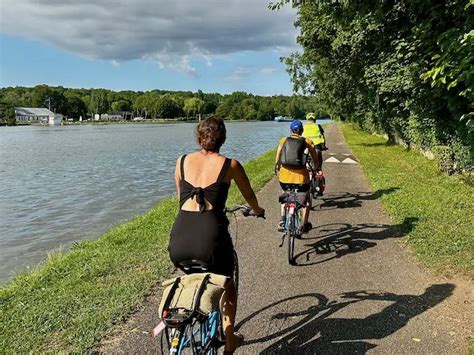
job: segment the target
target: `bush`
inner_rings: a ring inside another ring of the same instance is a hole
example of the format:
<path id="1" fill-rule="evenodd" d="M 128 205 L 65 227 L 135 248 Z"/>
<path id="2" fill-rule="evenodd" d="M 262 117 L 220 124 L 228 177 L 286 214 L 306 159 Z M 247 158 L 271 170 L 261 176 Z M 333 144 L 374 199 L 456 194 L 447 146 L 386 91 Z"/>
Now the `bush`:
<path id="1" fill-rule="evenodd" d="M 448 146 L 442 146 L 438 145 L 433 148 L 433 153 L 438 163 L 438 167 L 440 171 L 444 174 L 448 175 L 452 175 L 455 171 L 455 165 L 453 149 Z"/>

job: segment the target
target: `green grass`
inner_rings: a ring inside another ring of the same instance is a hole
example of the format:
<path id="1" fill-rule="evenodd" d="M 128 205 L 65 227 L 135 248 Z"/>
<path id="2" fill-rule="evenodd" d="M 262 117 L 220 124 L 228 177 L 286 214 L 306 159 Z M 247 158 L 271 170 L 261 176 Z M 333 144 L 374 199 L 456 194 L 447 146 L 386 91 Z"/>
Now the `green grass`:
<path id="1" fill-rule="evenodd" d="M 426 265 L 445 275 L 460 273 L 472 278 L 474 274 L 474 190 L 472 180 L 456 176 L 441 176 L 438 171 L 436 162 L 427 159 L 416 151 L 409 151 L 398 145 L 387 145 L 383 138 L 360 131 L 349 125 L 343 125 L 342 128 L 346 141 L 359 160 L 373 190 L 397 189 L 381 196 L 381 201 L 396 223 L 401 223 L 407 218 L 414 218 L 417 222 L 412 230 L 402 228 L 402 232 L 408 232 L 407 240 L 420 260 Z"/>
<path id="2" fill-rule="evenodd" d="M 146 214 L 135 218 L 128 223 L 115 228 L 95 241 L 83 241 L 74 245 L 69 252 L 53 252 L 44 263 L 34 270 L 20 274 L 10 283 L 0 290 L 0 352 L 33 352 L 63 350 L 68 352 L 92 350 L 98 342 L 115 324 L 123 322 L 127 316 L 144 298 L 154 284 L 171 273 L 173 268 L 169 261 L 167 252 L 168 238 L 178 207 L 177 198 L 164 200 Z M 260 157 L 247 163 L 245 167 L 255 191 L 259 189 L 273 176 L 274 151 L 270 151 Z M 229 196 L 228 205 L 242 202 L 242 198 L 233 183 Z"/>

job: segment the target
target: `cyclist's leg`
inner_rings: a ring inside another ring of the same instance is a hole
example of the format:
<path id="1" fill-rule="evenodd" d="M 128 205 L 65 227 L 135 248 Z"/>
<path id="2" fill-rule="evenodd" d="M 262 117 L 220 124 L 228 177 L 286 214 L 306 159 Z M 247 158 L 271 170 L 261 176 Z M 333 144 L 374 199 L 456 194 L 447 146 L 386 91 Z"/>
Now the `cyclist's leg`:
<path id="1" fill-rule="evenodd" d="M 230 278 L 224 286 L 224 292 L 221 298 L 220 307 L 222 318 L 222 324 L 225 336 L 225 350 L 234 350 L 236 346 L 236 338 L 234 332 L 234 328 L 237 305 L 237 292 L 234 280 L 232 278 L 234 274 L 234 269 L 235 265 L 234 260 L 234 250 L 229 235 L 230 244 L 227 244 L 217 251 L 214 257 L 214 269 L 209 271 L 226 276 Z"/>
<path id="2" fill-rule="evenodd" d="M 306 192 L 306 199 L 305 206 L 303 209 L 302 231 L 305 232 L 309 231 L 312 227 L 311 223 L 309 221 L 309 217 L 312 205 L 311 202 L 311 198 L 309 194 L 310 192 L 310 185 L 308 184 L 304 184 L 301 188 L 301 192 Z"/>
<path id="3" fill-rule="evenodd" d="M 225 336 L 225 351 L 233 351 L 237 347 L 236 338 L 234 331 L 235 320 L 236 312 L 237 298 L 237 294 L 234 281 L 229 279 L 225 286 L 225 290 L 221 299 L 220 307 L 222 315 L 223 328 Z"/>
<path id="4" fill-rule="evenodd" d="M 323 149 L 322 144 L 319 144 L 314 146 L 317 155 L 318 155 L 320 163 L 321 161 L 321 166 L 317 167 L 318 166 L 312 166 L 316 169 L 322 170 L 323 159 L 322 152 Z"/>
<path id="5" fill-rule="evenodd" d="M 278 231 L 282 232 L 284 231 L 285 221 L 286 216 L 285 215 L 285 205 L 283 202 L 281 205 L 281 218 L 279 222 L 278 229 Z M 282 189 L 282 193 L 284 193 L 287 189 L 288 191 L 288 184 L 282 183 L 280 181 L 280 185 Z"/>

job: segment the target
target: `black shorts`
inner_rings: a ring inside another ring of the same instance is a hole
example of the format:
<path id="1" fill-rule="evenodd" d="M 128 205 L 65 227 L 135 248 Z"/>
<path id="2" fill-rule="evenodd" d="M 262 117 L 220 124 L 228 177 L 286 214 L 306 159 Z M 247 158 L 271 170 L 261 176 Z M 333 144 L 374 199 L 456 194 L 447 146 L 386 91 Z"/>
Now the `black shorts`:
<path id="1" fill-rule="evenodd" d="M 297 192 L 308 192 L 310 189 L 310 184 L 298 184 L 284 183 L 280 182 L 280 185 L 283 191 L 297 189 Z"/>

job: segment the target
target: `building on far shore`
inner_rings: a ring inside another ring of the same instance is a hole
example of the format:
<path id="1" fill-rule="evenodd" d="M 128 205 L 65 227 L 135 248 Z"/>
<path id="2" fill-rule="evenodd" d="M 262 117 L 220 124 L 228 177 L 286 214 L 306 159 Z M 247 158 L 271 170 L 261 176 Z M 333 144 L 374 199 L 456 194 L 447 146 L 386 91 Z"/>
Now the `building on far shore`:
<path id="1" fill-rule="evenodd" d="M 34 123 L 47 124 L 53 126 L 57 126 L 62 124 L 63 115 L 54 113 L 46 108 L 34 108 L 20 107 L 15 107 L 15 112 L 16 124 L 25 124 Z"/>

